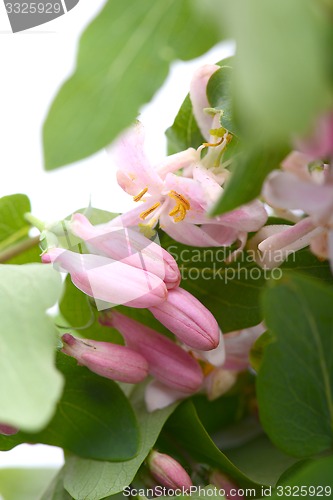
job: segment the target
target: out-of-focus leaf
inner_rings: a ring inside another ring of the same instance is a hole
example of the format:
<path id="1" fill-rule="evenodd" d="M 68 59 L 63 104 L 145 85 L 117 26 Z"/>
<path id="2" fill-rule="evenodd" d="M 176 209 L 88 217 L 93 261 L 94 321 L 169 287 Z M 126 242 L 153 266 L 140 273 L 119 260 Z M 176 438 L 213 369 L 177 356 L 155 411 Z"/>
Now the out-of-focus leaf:
<path id="1" fill-rule="evenodd" d="M 155 443 L 158 436 L 165 422 L 174 410 L 176 405 L 170 406 L 162 410 L 158 410 L 152 413 L 147 412 L 143 398 L 143 387 L 138 386 L 134 391 L 130 399 L 137 415 L 141 437 L 140 447 L 136 457 L 126 462 L 106 462 L 89 460 L 85 460 L 71 455 L 66 461 L 65 472 L 64 485 L 67 491 L 77 500 L 98 500 L 109 495 L 114 495 L 122 490 L 131 483 L 139 468 Z"/>
<path id="2" fill-rule="evenodd" d="M 56 330 L 50 318 L 46 315 L 45 311 L 56 303 L 61 291 L 61 280 L 59 274 L 50 266 L 38 264 L 28 264 L 23 266 L 0 265 L 0 333 L 1 345 L 0 368 L 0 392 L 1 396 L 0 413 L 0 421 L 30 431 L 36 431 L 44 427 L 53 414 L 63 386 L 62 376 L 54 367 L 54 357 L 56 341 Z"/>
<path id="3" fill-rule="evenodd" d="M 73 498 L 69 494 L 64 488 L 63 484 L 64 474 L 64 468 L 62 468 L 54 478 L 47 488 L 43 493 L 39 500 L 70 500 Z"/>
<path id="4" fill-rule="evenodd" d="M 5 262 L 11 264 L 21 264 L 31 262 L 40 262 L 40 253 L 38 245 L 36 241 L 28 237 L 30 226 L 24 218 L 25 213 L 30 212 L 31 208 L 29 198 L 23 194 L 15 194 L 0 198 L 0 262 Z M 23 241 L 29 242 L 25 251 L 20 251 L 20 255 L 6 257 L 9 250 Z"/>
<path id="5" fill-rule="evenodd" d="M 317 281 L 301 275 L 288 273 L 280 280 L 272 283 L 263 296 L 263 306 L 266 325 L 276 340 L 266 347 L 257 380 L 257 386 L 260 417 L 265 430 L 274 444 L 282 450 L 297 457 L 304 458 L 332 448 L 333 434 L 332 428 L 333 416 L 333 313 L 332 309 L 333 299 L 333 289 Z"/>
<path id="6" fill-rule="evenodd" d="M 217 18 L 224 21 L 224 25 L 229 32 L 229 36 L 235 40 L 237 49 L 234 63 L 233 98 L 243 130 L 260 145 L 262 135 L 273 143 L 288 140 L 295 134 L 306 130 L 319 112 L 330 104 L 328 57 L 330 48 L 328 37 L 331 30 L 330 18 L 318 2 L 311 0 L 281 0 L 277 2 L 268 2 L 264 0 L 254 0 L 250 2 L 236 0 L 232 2 L 213 2 Z"/>
<path id="7" fill-rule="evenodd" d="M 5 469 L 0 469 L 0 495 L 6 500 L 35 500 L 39 498 L 49 482 L 57 472 L 53 469 L 44 468 L 40 469 L 35 468 L 15 469 Z M 54 497 L 48 497 L 42 500 L 62 500 L 62 499 Z"/>
<path id="8" fill-rule="evenodd" d="M 221 125 L 231 133 L 236 135 L 240 134 L 234 122 L 231 98 L 232 96 L 232 79 L 231 77 L 233 69 L 229 66 L 223 66 L 213 74 L 208 83 L 207 88 L 207 95 L 211 106 L 216 109 L 223 111 L 221 118 Z"/>
<path id="9" fill-rule="evenodd" d="M 209 436 L 202 425 L 198 417 L 194 406 L 191 401 L 186 401 L 179 407 L 169 420 L 165 429 L 166 433 L 171 433 L 175 443 L 185 449 L 192 458 L 200 463 L 208 464 L 212 467 L 220 470 L 234 479 L 236 483 L 242 487 L 253 488 L 259 495 L 260 489 L 259 484 L 248 477 L 229 460 L 226 455 L 219 450 Z"/>
<path id="10" fill-rule="evenodd" d="M 98 460 L 127 460 L 131 458 L 137 453 L 139 438 L 139 432 L 135 416 L 132 407 L 116 383 L 93 373 L 83 366 L 77 366 L 76 360 L 59 352 L 57 365 L 66 379 L 65 389 L 54 416 L 47 427 L 37 434 L 20 433 L 9 437 L 0 436 L 0 449 L 8 449 L 22 442 L 42 443 L 61 447 L 80 456 Z"/>
<path id="11" fill-rule="evenodd" d="M 167 76 L 170 62 L 176 59 L 191 59 L 203 53 L 220 40 L 216 19 L 206 11 L 204 22 L 202 16 L 203 12 L 199 5 L 191 0 L 142 0 L 130 1 L 108 0 L 103 10 L 85 31 L 81 38 L 75 72 L 63 86 L 53 102 L 44 126 L 44 148 L 46 169 L 53 169 L 89 156 L 107 145 L 126 127 L 135 119 L 141 106 L 149 101 Z"/>

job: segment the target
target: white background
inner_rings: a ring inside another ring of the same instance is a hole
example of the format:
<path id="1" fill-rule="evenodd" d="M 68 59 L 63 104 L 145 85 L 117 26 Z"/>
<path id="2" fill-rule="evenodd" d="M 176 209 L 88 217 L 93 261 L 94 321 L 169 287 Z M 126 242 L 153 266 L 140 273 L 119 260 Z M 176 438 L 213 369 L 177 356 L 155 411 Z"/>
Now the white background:
<path id="1" fill-rule="evenodd" d="M 45 25 L 20 33 L 12 34 L 4 5 L 0 0 L 0 51 L 1 55 L 0 112 L 0 167 L 1 171 L 0 196 L 17 193 L 26 193 L 32 201 L 32 211 L 38 218 L 50 221 L 63 218 L 77 209 L 85 207 L 91 202 L 94 207 L 121 213 L 131 207 L 131 199 L 116 185 L 115 170 L 111 157 L 103 151 L 74 165 L 51 172 L 44 172 L 41 138 L 41 127 L 49 106 L 60 85 L 73 69 L 79 36 L 84 28 L 104 4 L 106 0 L 81 0 L 75 8 L 65 15 Z M 140 118 L 146 128 L 147 140 L 147 152 L 154 162 L 163 158 L 165 151 L 164 131 L 172 122 L 182 101 L 187 93 L 193 70 L 204 62 L 213 63 L 231 54 L 233 45 L 227 44 L 217 47 L 198 60 L 187 63 L 178 62 L 174 63 L 166 83 L 156 96 L 151 104 L 143 109 Z M 9 452 L 0 452 L 0 467 L 23 465 L 53 465 L 62 463 L 62 450 L 40 445 L 22 445 Z"/>

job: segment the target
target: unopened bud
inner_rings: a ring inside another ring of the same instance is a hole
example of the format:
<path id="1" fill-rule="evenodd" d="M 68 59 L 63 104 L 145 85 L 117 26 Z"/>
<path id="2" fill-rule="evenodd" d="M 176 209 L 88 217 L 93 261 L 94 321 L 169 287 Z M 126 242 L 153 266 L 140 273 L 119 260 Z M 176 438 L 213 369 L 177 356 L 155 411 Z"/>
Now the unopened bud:
<path id="1" fill-rule="evenodd" d="M 148 374 L 148 364 L 144 357 L 138 353 L 126 347 L 108 342 L 102 342 L 91 340 L 83 340 L 76 338 L 69 334 L 64 334 L 62 340 L 64 345 L 62 352 L 75 358 L 79 364 L 85 366 L 95 373 L 109 379 L 129 383 L 137 383 L 142 381 Z"/>
<path id="2" fill-rule="evenodd" d="M 208 351 L 217 347 L 220 340 L 220 332 L 219 327 L 214 317 L 206 307 L 190 293 L 179 287 L 169 291 L 167 300 L 157 306 L 149 308 L 153 315 L 173 333 L 187 345 L 196 349 Z"/>
<path id="3" fill-rule="evenodd" d="M 240 494 L 237 485 L 227 476 L 221 472 L 216 470 L 211 473 L 210 478 L 210 483 L 212 484 L 221 490 L 224 490 L 226 499 L 243 500 L 244 496 Z"/>
<path id="4" fill-rule="evenodd" d="M 180 488 L 185 490 L 190 489 L 193 484 L 188 474 L 182 466 L 174 459 L 167 454 L 163 454 L 153 450 L 148 457 L 148 464 L 152 475 L 161 485 L 173 490 Z"/>
<path id="5" fill-rule="evenodd" d="M 7 436 L 10 436 L 18 433 L 19 431 L 19 429 L 9 425 L 0 423 L 0 434 Z"/>

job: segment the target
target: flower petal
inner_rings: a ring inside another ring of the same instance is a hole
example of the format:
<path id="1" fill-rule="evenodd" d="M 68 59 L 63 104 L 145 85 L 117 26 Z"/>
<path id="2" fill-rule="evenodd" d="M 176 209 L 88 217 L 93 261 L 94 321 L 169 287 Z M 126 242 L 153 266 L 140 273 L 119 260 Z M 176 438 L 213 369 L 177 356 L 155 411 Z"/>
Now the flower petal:
<path id="1" fill-rule="evenodd" d="M 151 412 L 164 408 L 178 401 L 188 397 L 188 394 L 183 393 L 170 388 L 157 381 L 153 381 L 147 385 L 145 392 L 145 400 L 148 411 Z"/>

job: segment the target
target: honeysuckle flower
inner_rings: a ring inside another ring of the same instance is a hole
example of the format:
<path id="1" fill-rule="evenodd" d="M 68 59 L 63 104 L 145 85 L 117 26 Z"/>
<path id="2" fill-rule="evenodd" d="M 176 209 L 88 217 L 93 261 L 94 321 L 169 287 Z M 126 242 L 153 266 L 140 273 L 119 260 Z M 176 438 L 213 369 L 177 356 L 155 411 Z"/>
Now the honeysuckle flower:
<path id="1" fill-rule="evenodd" d="M 244 498 L 243 494 L 240 492 L 244 490 L 239 489 L 232 479 L 231 479 L 225 474 L 218 470 L 214 470 L 210 475 L 209 480 L 211 484 L 212 484 L 221 490 L 224 490 L 225 494 L 225 498 L 229 500 L 233 499 L 238 500 L 243 500 Z"/>
<path id="2" fill-rule="evenodd" d="M 116 147 L 116 160 L 119 168 L 118 173 L 118 182 L 125 191 L 133 196 L 135 201 L 146 205 L 146 209 L 136 208 L 120 216 L 109 223 L 111 225 L 138 226 L 149 234 L 159 222 L 162 229 L 177 241 L 185 244 L 199 246 L 214 246 L 229 245 L 238 240 L 246 239 L 247 232 L 256 230 L 264 224 L 267 218 L 266 211 L 259 202 L 254 202 L 230 213 L 210 219 L 206 213 L 222 193 L 223 189 L 218 182 L 214 172 L 209 172 L 201 162 L 200 153 L 192 148 L 168 157 L 165 161 L 153 168 L 148 161 L 143 151 L 143 129 L 141 124 L 137 124 L 134 128 L 123 135 Z M 186 169 L 191 172 L 191 176 L 183 176 L 174 174 L 182 169 Z"/>
<path id="3" fill-rule="evenodd" d="M 0 423 L 0 435 L 10 436 L 18 433 L 19 431 L 19 429 L 10 425 Z"/>
<path id="4" fill-rule="evenodd" d="M 310 244 L 310 248 L 314 251 L 319 250 L 319 257 L 329 257 L 333 271 L 333 172 L 331 166 L 320 163 L 313 165 L 309 164 L 307 157 L 294 154 L 282 164 L 284 171 L 273 171 L 268 177 L 263 188 L 263 194 L 265 198 L 273 207 L 277 206 L 284 209 L 301 210 L 309 216 L 287 229 L 282 227 L 282 231 L 270 237 L 269 242 L 265 242 L 264 246 L 269 245 L 276 250 L 282 247 L 286 255 L 289 249 L 296 250 Z"/>
<path id="5" fill-rule="evenodd" d="M 248 369 L 250 365 L 249 357 L 251 349 L 256 340 L 266 331 L 264 324 L 260 322 L 260 324 L 240 330 L 231 332 L 224 335 L 224 340 L 226 356 L 223 366 L 224 369 L 236 372 L 240 372 Z"/>
<path id="6" fill-rule="evenodd" d="M 112 305 L 118 305 L 123 304 L 131 307 L 144 308 L 157 305 L 166 300 L 168 292 L 165 283 L 157 276 L 145 270 L 139 269 L 103 256 L 88 254 L 81 254 L 59 248 L 50 248 L 42 256 L 43 263 L 53 263 L 58 270 L 70 273 L 73 284 L 82 291 L 96 300 L 99 309 L 108 308 Z"/>
<path id="7" fill-rule="evenodd" d="M 139 353 L 147 360 L 150 374 L 156 379 L 166 386 L 186 394 L 187 395 L 198 391 L 203 381 L 203 375 L 200 366 L 196 360 L 170 339 L 150 328 L 114 310 L 101 315 L 100 321 L 102 324 L 116 328 L 124 338 L 127 346 Z"/>
<path id="8" fill-rule="evenodd" d="M 173 288 L 178 286 L 180 281 L 180 271 L 174 258 L 164 249 L 161 246 L 147 238 L 136 229 L 124 227 L 114 227 L 107 224 L 105 225 L 93 226 L 84 215 L 77 213 L 72 216 L 72 220 L 68 226 L 73 234 L 84 240 L 89 250 L 93 253 L 102 255 L 140 269 L 143 269 L 157 276 L 166 283 L 167 288 Z"/>
<path id="9" fill-rule="evenodd" d="M 227 392 L 233 387 L 237 380 L 237 374 L 231 370 L 227 370 L 222 367 L 214 369 L 208 373 L 204 380 L 203 390 L 207 396 L 208 400 L 214 400 L 221 396 Z"/>
<path id="10" fill-rule="evenodd" d="M 148 364 L 145 358 L 137 352 L 127 347 L 107 342 L 102 342 L 91 340 L 76 338 L 69 334 L 64 334 L 62 338 L 63 345 L 62 352 L 77 359 L 78 364 L 85 366 L 95 373 L 103 377 L 118 381 L 129 383 L 138 383 L 145 379 L 148 374 Z"/>
<path id="11" fill-rule="evenodd" d="M 209 351 L 216 348 L 220 341 L 220 329 L 214 317 L 211 313 L 201 302 L 188 292 L 179 287 L 169 291 L 167 300 L 156 306 L 149 308 L 153 315 L 183 342 L 188 346 L 203 351 Z"/>
<path id="12" fill-rule="evenodd" d="M 185 490 L 190 489 L 193 484 L 188 474 L 182 466 L 172 457 L 166 454 L 160 453 L 155 450 L 152 450 L 148 457 L 147 462 L 151 473 L 155 480 L 163 486 L 172 490 L 180 489 Z"/>

